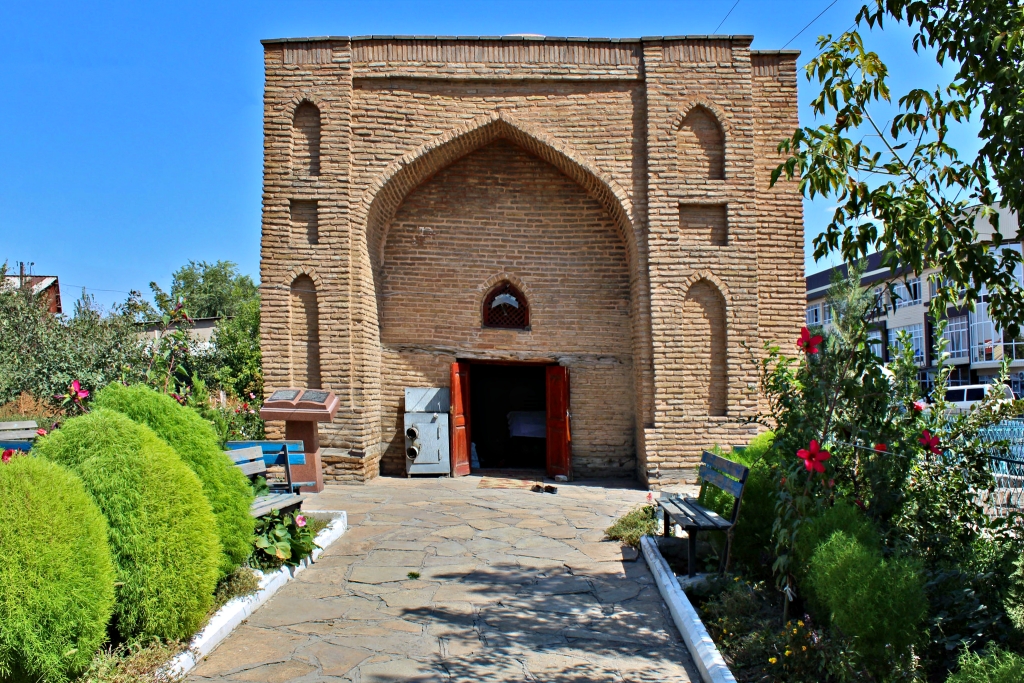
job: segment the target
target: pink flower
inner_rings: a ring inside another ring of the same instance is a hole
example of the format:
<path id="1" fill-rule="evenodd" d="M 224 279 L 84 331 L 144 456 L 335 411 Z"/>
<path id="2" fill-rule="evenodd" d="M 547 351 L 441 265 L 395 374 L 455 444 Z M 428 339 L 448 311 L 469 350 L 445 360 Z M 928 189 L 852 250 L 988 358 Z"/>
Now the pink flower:
<path id="1" fill-rule="evenodd" d="M 646 498 L 647 503 L 653 503 L 653 496 L 651 492 L 648 492 Z"/>
<path id="2" fill-rule="evenodd" d="M 932 453 L 937 455 L 942 453 L 939 445 L 939 437 L 936 435 L 932 435 L 929 430 L 923 430 L 921 439 L 919 437 L 919 442 Z"/>
<path id="3" fill-rule="evenodd" d="M 835 480 L 833 479 L 829 479 L 828 483 L 828 487 L 832 489 L 835 485 Z"/>
<path id="4" fill-rule="evenodd" d="M 819 351 L 818 347 L 823 341 L 823 337 L 820 335 L 811 336 L 808 328 L 806 326 L 802 328 L 800 336 L 797 341 L 797 346 L 806 353 L 815 354 Z"/>
<path id="5" fill-rule="evenodd" d="M 3 451 L 2 456 L 0 456 L 0 461 L 6 464 L 11 460 L 13 456 L 15 451 L 12 449 L 7 449 Z"/>
<path id="6" fill-rule="evenodd" d="M 43 429 L 44 428 L 40 428 L 36 430 L 36 434 L 40 436 L 44 436 L 47 434 L 47 430 Z"/>
<path id="7" fill-rule="evenodd" d="M 300 527 L 305 527 L 307 522 L 306 518 L 302 515 L 296 515 L 295 522 L 296 526 Z"/>
<path id="8" fill-rule="evenodd" d="M 254 393 L 250 392 L 249 395 L 251 397 L 249 398 L 254 400 L 256 397 Z"/>
<path id="9" fill-rule="evenodd" d="M 814 471 L 822 474 L 825 470 L 824 462 L 830 458 L 830 453 L 825 450 L 821 450 L 819 443 L 815 440 L 810 440 L 809 449 L 800 449 L 797 453 L 797 457 L 801 458 L 804 462 L 805 468 L 809 471 Z"/>
<path id="10" fill-rule="evenodd" d="M 89 391 L 82 389 L 79 380 L 74 380 L 71 384 L 71 394 L 73 398 L 79 400 L 89 397 Z"/>

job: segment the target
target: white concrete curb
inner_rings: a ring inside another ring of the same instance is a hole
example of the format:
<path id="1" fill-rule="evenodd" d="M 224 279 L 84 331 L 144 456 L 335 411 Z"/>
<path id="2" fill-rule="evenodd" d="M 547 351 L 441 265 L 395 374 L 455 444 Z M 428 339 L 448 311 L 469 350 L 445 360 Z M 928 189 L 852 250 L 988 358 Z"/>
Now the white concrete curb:
<path id="1" fill-rule="evenodd" d="M 659 590 L 669 609 L 673 619 L 699 671 L 703 683 L 735 683 L 735 679 L 718 650 L 695 610 L 680 587 L 675 576 L 658 549 L 656 539 L 645 535 L 641 540 L 641 547 L 646 561 L 653 574 Z"/>
<path id="2" fill-rule="evenodd" d="M 294 568 L 283 567 L 269 574 L 257 573 L 260 577 L 260 588 L 255 594 L 232 599 L 213 615 L 203 630 L 194 636 L 187 650 L 173 658 L 164 668 L 169 677 L 185 676 L 205 657 L 211 652 L 239 625 L 297 574 L 316 561 L 327 547 L 343 535 L 347 529 L 347 515 L 345 511 L 318 510 L 302 512 L 308 516 L 330 515 L 334 519 L 316 535 L 315 541 L 320 547 L 314 549 L 311 555 Z"/>

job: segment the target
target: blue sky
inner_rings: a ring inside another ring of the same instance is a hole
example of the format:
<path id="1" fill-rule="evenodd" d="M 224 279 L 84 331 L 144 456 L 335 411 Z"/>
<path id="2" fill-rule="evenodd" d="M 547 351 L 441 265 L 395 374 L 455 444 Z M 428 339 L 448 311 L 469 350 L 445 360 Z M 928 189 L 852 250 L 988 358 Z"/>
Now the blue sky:
<path id="1" fill-rule="evenodd" d="M 616 1 L 403 2 L 281 1 L 141 3 L 135 2 L 9 2 L 0 4 L 0 222 L 0 260 L 35 262 L 34 272 L 60 275 L 66 304 L 85 286 L 105 306 L 124 299 L 129 289 L 147 290 L 151 279 L 167 288 L 172 271 L 189 260 L 232 260 L 254 277 L 258 274 L 262 151 L 262 38 L 331 35 L 398 34 L 495 35 L 518 33 L 611 37 L 716 33 L 753 34 L 755 49 L 802 49 L 801 65 L 816 53 L 815 37 L 850 27 L 861 1 L 855 0 L 760 0 L 741 0 L 727 17 L 736 0 Z M 945 77 L 931 57 L 913 53 L 907 27 L 890 27 L 866 40 L 889 64 L 893 91 L 933 86 Z M 822 200 L 804 203 L 808 240 L 826 224 L 831 204 Z M 801 123 L 813 122 L 808 103 L 816 92 L 801 76 Z M 952 137 L 964 153 L 977 148 L 976 132 L 967 129 Z M 797 37 L 799 31 L 825 8 L 824 15 Z"/>

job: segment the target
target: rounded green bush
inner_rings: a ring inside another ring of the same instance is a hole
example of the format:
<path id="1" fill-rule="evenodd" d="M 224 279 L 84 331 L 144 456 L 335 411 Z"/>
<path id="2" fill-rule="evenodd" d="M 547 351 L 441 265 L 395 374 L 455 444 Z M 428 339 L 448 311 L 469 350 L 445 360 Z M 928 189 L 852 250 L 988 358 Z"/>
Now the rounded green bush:
<path id="1" fill-rule="evenodd" d="M 171 446 L 199 478 L 218 523 L 217 527 L 224 556 L 220 566 L 221 574 L 227 575 L 247 559 L 251 552 L 254 522 L 248 510 L 254 497 L 247 479 L 222 451 L 212 426 L 190 408 L 182 406 L 169 396 L 155 391 L 143 385 L 127 387 L 114 383 L 101 390 L 96 397 L 95 405 L 121 412 L 137 422 L 146 425 Z"/>
<path id="2" fill-rule="evenodd" d="M 814 551 L 808 567 L 807 582 L 817 601 L 827 613 L 833 626 L 854 640 L 854 647 L 868 668 L 884 671 L 891 660 L 905 657 L 921 635 L 920 625 L 926 615 L 927 603 L 919 567 L 909 560 L 901 558 L 883 559 L 878 551 L 843 531 L 836 531 Z"/>
<path id="3" fill-rule="evenodd" d="M 116 629 L 125 639 L 137 636 L 179 639 L 193 635 L 211 605 L 218 576 L 220 549 L 213 515 L 198 478 L 153 431 L 114 411 L 95 409 L 90 413 L 67 421 L 59 429 L 37 441 L 32 453 L 67 467 L 80 476 L 86 488 L 106 518 L 117 577 L 115 616 Z"/>
<path id="4" fill-rule="evenodd" d="M 114 575 L 104 518 L 78 478 L 58 465 L 34 457 L 19 456 L 0 466 L 0 496 L 3 512 L 0 522 L 0 681 L 8 678 L 62 683 L 83 670 L 106 637 L 106 629 L 114 604 Z"/>

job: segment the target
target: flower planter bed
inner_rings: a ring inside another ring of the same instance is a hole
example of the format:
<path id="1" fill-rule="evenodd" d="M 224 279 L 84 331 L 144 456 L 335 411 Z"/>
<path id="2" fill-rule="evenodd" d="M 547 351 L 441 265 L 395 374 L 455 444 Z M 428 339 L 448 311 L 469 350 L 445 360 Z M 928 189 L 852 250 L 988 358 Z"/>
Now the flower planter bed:
<path id="1" fill-rule="evenodd" d="M 317 560 L 327 547 L 343 535 L 347 529 L 347 515 L 345 511 L 319 511 L 303 512 L 305 516 L 331 519 L 330 523 L 316 535 L 317 548 L 296 567 L 284 566 L 275 571 L 264 573 L 260 572 L 259 590 L 254 594 L 232 599 L 213 615 L 203 629 L 193 637 L 187 649 L 169 662 L 164 671 L 171 677 L 182 677 L 187 674 L 205 657 L 211 652 L 238 626 L 297 574 Z"/>

